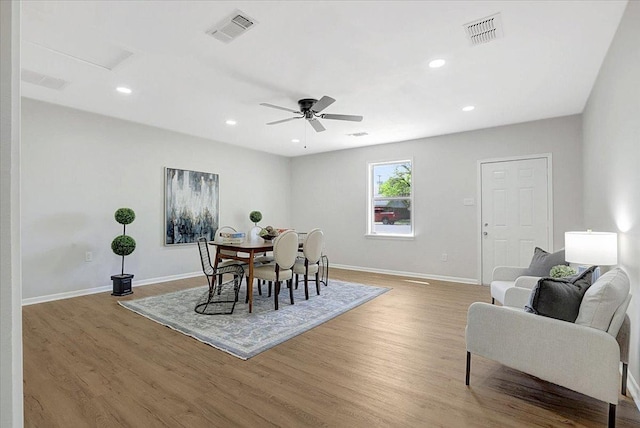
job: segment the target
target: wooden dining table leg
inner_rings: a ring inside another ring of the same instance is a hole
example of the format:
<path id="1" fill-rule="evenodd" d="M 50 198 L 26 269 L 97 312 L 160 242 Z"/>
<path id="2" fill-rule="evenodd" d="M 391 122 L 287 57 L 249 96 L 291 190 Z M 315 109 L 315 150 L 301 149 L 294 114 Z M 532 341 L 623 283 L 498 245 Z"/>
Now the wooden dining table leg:
<path id="1" fill-rule="evenodd" d="M 250 253 L 249 265 L 248 284 L 247 290 L 249 301 L 249 313 L 252 313 L 253 299 L 253 290 L 254 272 L 253 274 L 254 267 L 253 265 L 254 253 L 252 250 Z"/>

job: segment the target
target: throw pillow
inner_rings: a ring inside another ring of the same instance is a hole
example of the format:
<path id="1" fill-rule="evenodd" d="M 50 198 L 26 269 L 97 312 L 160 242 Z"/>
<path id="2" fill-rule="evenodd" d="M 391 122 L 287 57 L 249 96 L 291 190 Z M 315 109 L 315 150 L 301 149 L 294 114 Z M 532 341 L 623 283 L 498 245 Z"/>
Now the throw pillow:
<path id="1" fill-rule="evenodd" d="M 571 322 L 575 322 L 580 310 L 581 302 L 585 293 L 591 285 L 591 278 L 595 267 L 594 265 L 574 278 L 570 279 L 564 278 L 541 278 L 532 290 L 529 302 L 525 307 L 525 311 L 539 315 Z"/>
<path id="2" fill-rule="evenodd" d="M 551 268 L 557 265 L 569 265 L 565 260 L 565 250 L 563 249 L 554 253 L 550 253 L 538 247 L 536 247 L 529 267 L 523 275 L 528 276 L 546 277 L 550 275 Z"/>
<path id="3" fill-rule="evenodd" d="M 576 324 L 588 326 L 604 331 L 608 331 L 612 319 L 617 309 L 625 300 L 629 294 L 630 286 L 629 279 L 625 272 L 619 268 L 615 268 L 601 276 L 585 294 L 576 320 Z"/>

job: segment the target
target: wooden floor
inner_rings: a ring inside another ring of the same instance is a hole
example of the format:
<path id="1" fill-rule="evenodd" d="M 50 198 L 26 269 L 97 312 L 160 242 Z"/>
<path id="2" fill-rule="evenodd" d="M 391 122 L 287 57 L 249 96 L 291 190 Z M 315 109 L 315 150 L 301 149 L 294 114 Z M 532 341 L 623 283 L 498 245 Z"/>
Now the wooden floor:
<path id="1" fill-rule="evenodd" d="M 489 301 L 489 290 L 485 287 L 428 280 L 421 284 L 397 277 L 332 269 L 331 278 L 391 287 L 392 291 L 245 362 L 118 306 L 116 298 L 105 293 L 23 307 L 25 427 L 272 427 L 379 427 L 606 427 L 608 404 L 540 380 L 479 357 L 474 357 L 470 387 L 464 386 L 465 356 L 464 330 L 468 305 L 475 301 Z M 204 284 L 204 277 L 134 288 L 136 298 Z M 619 428 L 640 426 L 640 415 L 631 398 L 621 396 L 616 421 Z"/>

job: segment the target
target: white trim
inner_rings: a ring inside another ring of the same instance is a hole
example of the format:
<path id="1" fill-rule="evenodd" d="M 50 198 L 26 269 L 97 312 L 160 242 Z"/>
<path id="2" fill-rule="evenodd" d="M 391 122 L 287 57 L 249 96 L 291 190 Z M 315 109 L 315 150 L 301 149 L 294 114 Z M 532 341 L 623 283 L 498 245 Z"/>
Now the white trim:
<path id="1" fill-rule="evenodd" d="M 20 51 L 21 1 L 0 1 L 0 57 L 2 62 L 0 76 L 1 93 L 0 98 L 0 255 L 0 340 L 2 344 L 0 352 L 0 425 L 15 428 L 23 427 L 24 421 L 22 311 L 20 303 L 22 292 L 21 225 L 21 183 L 22 177 L 20 157 L 21 144 Z"/>
<path id="2" fill-rule="evenodd" d="M 627 394 L 630 394 L 636 405 L 636 406 L 640 412 L 640 388 L 638 383 L 631 374 L 628 369 L 627 378 Z M 622 372 L 622 367 L 620 367 L 620 372 Z"/>
<path id="3" fill-rule="evenodd" d="M 66 292 L 49 295 L 27 298 L 22 300 L 22 306 L 24 306 L 76 297 L 93 294 L 112 291 L 112 285 L 107 285 L 89 289 L 85 289 Z M 172 275 L 162 277 L 146 279 L 132 282 L 132 287 L 136 287 L 160 283 L 184 279 L 190 278 L 202 275 L 202 272 L 193 272 L 189 273 Z"/>
<path id="4" fill-rule="evenodd" d="M 455 277 L 438 275 L 417 273 L 415 272 L 399 271 L 384 269 L 380 269 L 368 267 L 364 267 L 345 265 L 332 263 L 329 268 L 335 268 L 356 271 L 385 274 L 389 275 L 410 277 L 415 278 L 429 279 L 468 284 L 477 285 L 479 284 L 477 279 L 469 278 Z"/>
<path id="5" fill-rule="evenodd" d="M 416 236 L 412 234 L 410 235 L 386 234 L 367 234 L 363 236 L 368 239 L 370 238 L 377 239 L 398 240 L 414 240 Z"/>
<path id="6" fill-rule="evenodd" d="M 547 186 L 548 226 L 547 230 L 548 234 L 549 250 L 555 250 L 554 239 L 553 194 L 552 153 L 543 153 L 536 155 L 526 155 L 496 158 L 485 159 L 477 161 L 477 198 L 478 202 L 477 207 L 477 252 L 478 274 L 478 283 L 482 284 L 483 273 L 482 252 L 482 165 L 490 163 L 506 162 L 524 160 L 543 159 L 547 159 Z"/>

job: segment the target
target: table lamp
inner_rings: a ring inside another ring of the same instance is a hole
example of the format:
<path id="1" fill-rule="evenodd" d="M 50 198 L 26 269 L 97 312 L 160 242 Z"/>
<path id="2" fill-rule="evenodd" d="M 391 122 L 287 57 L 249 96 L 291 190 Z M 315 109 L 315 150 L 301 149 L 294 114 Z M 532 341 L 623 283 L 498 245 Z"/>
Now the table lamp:
<path id="1" fill-rule="evenodd" d="M 595 232 L 589 230 L 585 231 L 579 231 L 565 232 L 565 259 L 567 262 L 574 263 L 581 265 L 578 270 L 580 272 L 592 265 L 601 266 L 611 266 L 617 264 L 617 233 L 607 232 Z M 592 281 L 596 280 L 601 273 L 598 268 L 592 277 Z"/>

